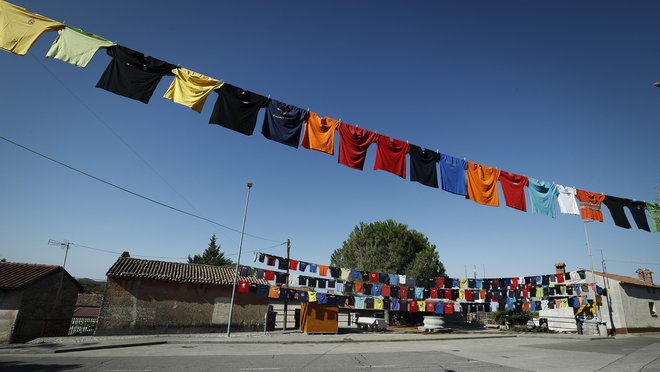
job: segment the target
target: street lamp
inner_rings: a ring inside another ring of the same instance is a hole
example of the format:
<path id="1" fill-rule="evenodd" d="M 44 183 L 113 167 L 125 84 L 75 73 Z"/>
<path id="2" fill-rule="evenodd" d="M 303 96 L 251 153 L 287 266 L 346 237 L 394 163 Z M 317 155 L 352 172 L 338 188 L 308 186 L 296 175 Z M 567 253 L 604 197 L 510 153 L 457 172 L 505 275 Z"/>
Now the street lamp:
<path id="1" fill-rule="evenodd" d="M 655 87 L 660 87 L 660 82 L 657 82 L 655 83 L 654 84 Z"/>
<path id="2" fill-rule="evenodd" d="M 239 271 L 239 267 L 245 228 L 247 214 L 251 187 L 253 186 L 252 182 L 247 182 L 247 188 L 248 188 L 243 220 L 238 254 L 234 276 L 232 290 L 232 294 L 230 304 L 228 320 L 227 331 L 227 337 L 230 337 L 231 331 L 231 326 L 233 307 L 235 296 L 238 275 Z"/>

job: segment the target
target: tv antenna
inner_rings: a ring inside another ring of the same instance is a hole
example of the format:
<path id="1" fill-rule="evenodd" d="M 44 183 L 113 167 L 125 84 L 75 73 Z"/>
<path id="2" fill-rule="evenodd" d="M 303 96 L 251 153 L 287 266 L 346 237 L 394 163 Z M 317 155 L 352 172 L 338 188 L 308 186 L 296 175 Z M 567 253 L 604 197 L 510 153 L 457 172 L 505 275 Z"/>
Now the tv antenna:
<path id="1" fill-rule="evenodd" d="M 63 268 L 65 268 L 69 247 L 71 243 L 67 240 L 63 240 L 63 242 L 57 241 L 58 240 L 49 239 L 48 241 L 48 245 L 59 246 L 62 248 L 65 248 L 65 256 L 63 266 Z"/>

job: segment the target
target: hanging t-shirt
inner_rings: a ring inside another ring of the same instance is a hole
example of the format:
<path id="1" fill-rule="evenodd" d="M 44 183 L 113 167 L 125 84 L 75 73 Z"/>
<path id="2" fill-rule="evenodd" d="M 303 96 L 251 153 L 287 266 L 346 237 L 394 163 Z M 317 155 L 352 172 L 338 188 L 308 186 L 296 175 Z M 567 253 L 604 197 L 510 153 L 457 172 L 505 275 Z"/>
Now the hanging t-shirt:
<path id="1" fill-rule="evenodd" d="M 312 290 L 309 290 L 308 293 L 308 302 L 317 302 L 317 292 Z"/>
<path id="2" fill-rule="evenodd" d="M 328 301 L 327 295 L 326 293 L 318 292 L 316 293 L 317 303 L 320 304 L 326 304 Z"/>
<path id="3" fill-rule="evenodd" d="M 555 275 L 557 283 L 564 283 L 565 279 L 565 278 L 563 273 L 559 273 L 555 274 Z"/>
<path id="4" fill-rule="evenodd" d="M 432 298 L 434 299 L 438 297 L 438 289 L 436 288 L 431 288 L 430 291 L 430 298 Z"/>
<path id="5" fill-rule="evenodd" d="M 238 287 L 237 292 L 240 293 L 248 293 L 249 291 L 249 282 L 245 281 L 239 281 L 238 283 Z"/>
<path id="6" fill-rule="evenodd" d="M 574 187 L 564 186 L 556 184 L 558 194 L 557 199 L 560 211 L 562 214 L 579 215 L 580 213 L 578 205 L 576 201 L 576 190 Z"/>
<path id="7" fill-rule="evenodd" d="M 297 270 L 298 264 L 298 260 L 290 259 L 289 260 L 289 269 L 292 270 Z"/>
<path id="8" fill-rule="evenodd" d="M 528 180 L 529 184 L 528 187 L 529 189 L 530 199 L 532 206 L 532 210 L 536 213 L 542 214 L 556 218 L 555 201 L 557 194 L 557 189 L 554 183 L 543 181 L 530 177 Z"/>
<path id="9" fill-rule="evenodd" d="M 606 195 L 602 203 L 607 206 L 614 221 L 615 225 L 623 228 L 630 229 L 631 226 L 625 214 L 624 209 L 624 199 L 608 195 Z"/>
<path id="10" fill-rule="evenodd" d="M 318 269 L 320 277 L 321 276 L 327 276 L 328 271 L 329 267 L 328 265 L 324 265 L 318 264 Z"/>
<path id="11" fill-rule="evenodd" d="M 444 303 L 442 302 L 435 302 L 435 309 L 434 307 L 435 313 L 440 315 L 444 314 Z"/>
<path id="12" fill-rule="evenodd" d="M 30 48 L 39 37 L 45 32 L 53 31 L 64 28 L 64 24 L 58 22 L 38 14 L 29 12 L 26 9 L 4 1 L 0 1 L 0 49 L 19 55 L 25 55 Z"/>
<path id="13" fill-rule="evenodd" d="M 577 189 L 576 195 L 580 203 L 581 215 L 582 219 L 588 221 L 593 220 L 603 222 L 603 215 L 601 209 L 601 204 L 605 198 L 605 195 L 593 192 Z"/>
<path id="14" fill-rule="evenodd" d="M 367 151 L 370 145 L 377 140 L 378 134 L 346 123 L 342 123 L 338 130 L 340 135 L 339 157 L 338 162 L 352 168 L 359 170 L 363 169 Z"/>
<path id="15" fill-rule="evenodd" d="M 355 297 L 355 309 L 365 309 L 365 297 Z"/>
<path id="16" fill-rule="evenodd" d="M 302 146 L 308 149 L 315 150 L 332 155 L 334 154 L 334 143 L 335 131 L 341 123 L 337 120 L 326 117 L 322 119 L 315 112 L 310 112 L 307 116 L 302 142 Z"/>
<path id="17" fill-rule="evenodd" d="M 268 98 L 232 85 L 225 82 L 220 88 L 215 90 L 218 94 L 218 98 L 215 105 L 210 119 L 208 124 L 218 124 L 223 127 L 236 131 L 245 135 L 252 135 L 255 127 L 259 110 L 268 105 Z"/>
<path id="18" fill-rule="evenodd" d="M 337 267 L 331 267 L 333 266 L 329 267 L 330 272 L 330 276 L 337 279 L 339 278 L 341 273 L 341 269 Z"/>
<path id="19" fill-rule="evenodd" d="M 369 275 L 369 281 L 372 283 L 377 283 L 379 279 L 379 273 L 375 272 L 370 272 Z"/>
<path id="20" fill-rule="evenodd" d="M 409 301 L 408 304 L 408 311 L 411 312 L 417 312 L 419 308 L 418 309 L 417 301 Z"/>
<path id="21" fill-rule="evenodd" d="M 526 211 L 526 199 L 524 189 L 528 182 L 527 177 L 520 175 L 506 172 L 501 170 L 499 178 L 500 183 L 504 195 L 506 206 L 523 211 Z"/>
<path id="22" fill-rule="evenodd" d="M 307 267 L 309 264 L 307 262 L 301 261 L 299 263 L 299 271 L 304 272 Z"/>
<path id="23" fill-rule="evenodd" d="M 449 315 L 453 314 L 454 312 L 454 303 L 450 302 L 445 302 L 444 305 L 444 314 Z"/>
<path id="24" fill-rule="evenodd" d="M 423 299 L 424 297 L 424 288 L 422 287 L 415 287 L 414 294 L 415 292 L 415 299 Z"/>
<path id="25" fill-rule="evenodd" d="M 275 278 L 276 284 L 282 284 L 286 283 L 286 278 L 287 274 L 285 273 L 276 272 L 275 274 Z"/>
<path id="26" fill-rule="evenodd" d="M 384 170 L 406 179 L 406 155 L 409 151 L 410 147 L 408 143 L 382 135 L 379 135 L 376 140 L 377 145 L 376 158 L 374 166 L 374 170 Z"/>
<path id="27" fill-rule="evenodd" d="M 459 281 L 459 288 L 467 288 L 468 280 L 467 278 L 460 278 Z"/>
<path id="28" fill-rule="evenodd" d="M 309 268 L 310 268 L 309 272 L 312 273 L 317 273 L 318 265 L 314 263 L 309 263 Z"/>
<path id="29" fill-rule="evenodd" d="M 58 30 L 58 35 L 48 51 L 45 57 L 58 59 L 82 68 L 86 67 L 98 50 L 102 48 L 112 46 L 117 44 L 93 34 L 85 32 L 81 30 L 66 26 L 65 28 Z"/>
<path id="30" fill-rule="evenodd" d="M 413 182 L 417 182 L 430 187 L 438 188 L 437 164 L 440 159 L 440 155 L 438 152 L 422 148 L 416 145 L 411 144 L 409 147 L 410 175 L 410 180 Z"/>
<path id="31" fill-rule="evenodd" d="M 309 111 L 272 99 L 271 99 L 264 116 L 264 120 L 262 128 L 262 135 L 266 138 L 298 149 L 303 124 Z"/>
<path id="32" fill-rule="evenodd" d="M 445 154 L 441 154 L 439 163 L 440 165 L 441 181 L 443 190 L 449 192 L 459 195 L 468 196 L 466 172 L 469 163 L 466 160 L 458 158 Z"/>
<path id="33" fill-rule="evenodd" d="M 646 203 L 639 201 L 635 201 L 628 199 L 624 200 L 624 205 L 629 209 L 638 228 L 646 231 L 650 231 L 645 211 L 646 209 Z"/>
<path id="34" fill-rule="evenodd" d="M 275 280 L 275 272 L 270 270 L 265 270 L 264 277 L 264 279 L 269 281 L 274 280 Z"/>
<path id="35" fill-rule="evenodd" d="M 445 286 L 445 277 L 436 277 L 435 280 L 437 288 L 444 288 Z"/>
<path id="36" fill-rule="evenodd" d="M 382 285 L 381 293 L 380 294 L 385 297 L 387 297 L 391 296 L 391 286 L 389 285 Z"/>
<path id="37" fill-rule="evenodd" d="M 499 206 L 497 182 L 499 178 L 500 171 L 495 168 L 490 167 L 472 162 L 468 162 L 468 165 L 466 173 L 467 177 L 467 187 L 468 193 L 467 198 L 472 200 L 480 204 L 490 206 Z"/>
<path id="38" fill-rule="evenodd" d="M 374 303 L 373 308 L 376 310 L 383 310 L 383 299 L 381 298 L 374 298 Z"/>
<path id="39" fill-rule="evenodd" d="M 256 295 L 260 297 L 267 298 L 268 296 L 270 287 L 266 285 L 258 284 L 257 286 L 257 290 Z"/>
<path id="40" fill-rule="evenodd" d="M 417 281 L 415 276 L 412 276 L 410 275 L 406 277 L 406 285 L 409 287 L 416 287 L 417 285 Z"/>
<path id="41" fill-rule="evenodd" d="M 424 301 L 425 307 L 424 311 L 426 312 L 433 313 L 435 312 L 435 302 L 431 301 L 426 301 L 425 303 Z"/>
<path id="42" fill-rule="evenodd" d="M 276 286 L 272 285 L 274 286 L 270 286 L 269 291 L 268 297 L 274 299 L 279 299 L 280 295 L 280 287 Z"/>
<path id="43" fill-rule="evenodd" d="M 224 83 L 218 80 L 184 68 L 179 67 L 171 70 L 175 77 L 168 89 L 162 98 L 164 98 L 188 107 L 199 113 L 201 112 L 207 98 L 212 91 L 221 87 Z"/>
<path id="44" fill-rule="evenodd" d="M 351 269 L 345 268 L 341 268 L 341 273 L 340 278 L 341 280 L 348 281 L 352 279 L 351 274 Z"/>
<path id="45" fill-rule="evenodd" d="M 287 269 L 289 266 L 288 259 L 281 257 L 277 257 L 278 263 L 278 269 L 281 270 L 287 270 Z"/>
<path id="46" fill-rule="evenodd" d="M 655 232 L 660 232 L 660 202 L 646 202 L 646 208 L 648 211 L 650 215 L 652 223 L 652 231 Z"/>
<path id="47" fill-rule="evenodd" d="M 373 284 L 373 285 L 371 289 L 371 295 L 376 296 L 380 296 L 381 294 L 382 288 L 383 288 L 381 284 Z"/>
<path id="48" fill-rule="evenodd" d="M 165 75 L 173 75 L 172 71 L 176 66 L 152 57 L 146 57 L 141 53 L 119 45 L 108 47 L 106 51 L 113 59 L 108 65 L 100 79 L 95 86 L 122 96 L 137 100 L 146 104 L 149 100 L 161 79 Z"/>

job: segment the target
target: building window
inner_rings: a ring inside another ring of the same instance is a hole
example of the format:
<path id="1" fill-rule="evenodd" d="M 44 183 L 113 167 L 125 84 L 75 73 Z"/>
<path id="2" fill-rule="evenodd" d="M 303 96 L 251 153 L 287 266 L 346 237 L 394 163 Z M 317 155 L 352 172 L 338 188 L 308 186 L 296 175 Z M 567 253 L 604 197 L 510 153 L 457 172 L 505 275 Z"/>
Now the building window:
<path id="1" fill-rule="evenodd" d="M 658 315 L 656 309 L 655 302 L 651 302 L 647 303 L 649 304 L 650 315 L 653 317 L 657 317 Z"/>

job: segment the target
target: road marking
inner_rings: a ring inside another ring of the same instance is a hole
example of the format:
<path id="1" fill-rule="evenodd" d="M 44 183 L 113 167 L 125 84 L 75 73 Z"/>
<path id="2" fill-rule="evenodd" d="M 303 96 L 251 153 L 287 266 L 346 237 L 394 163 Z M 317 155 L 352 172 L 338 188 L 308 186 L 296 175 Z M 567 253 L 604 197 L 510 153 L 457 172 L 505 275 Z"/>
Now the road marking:
<path id="1" fill-rule="evenodd" d="M 282 368 L 274 367 L 263 367 L 261 368 L 242 368 L 238 370 L 243 371 L 253 371 L 270 370 L 279 370 Z"/>
<path id="2" fill-rule="evenodd" d="M 102 370 L 105 372 L 151 372 L 153 371 L 148 369 L 142 370 L 126 370 L 120 369 L 122 370 Z"/>
<path id="3" fill-rule="evenodd" d="M 370 365 L 366 366 L 358 366 L 357 368 L 367 369 L 378 368 L 395 368 L 398 366 L 394 365 Z"/>

